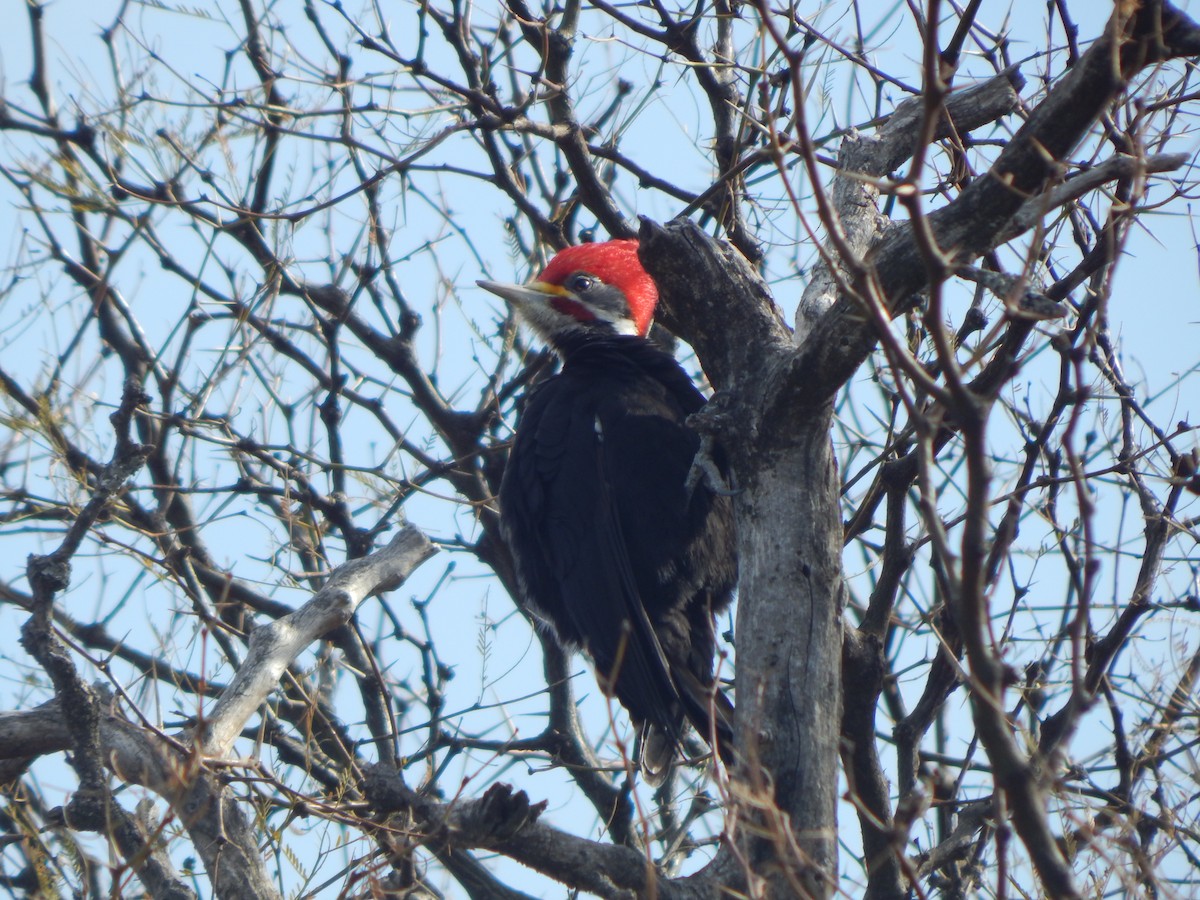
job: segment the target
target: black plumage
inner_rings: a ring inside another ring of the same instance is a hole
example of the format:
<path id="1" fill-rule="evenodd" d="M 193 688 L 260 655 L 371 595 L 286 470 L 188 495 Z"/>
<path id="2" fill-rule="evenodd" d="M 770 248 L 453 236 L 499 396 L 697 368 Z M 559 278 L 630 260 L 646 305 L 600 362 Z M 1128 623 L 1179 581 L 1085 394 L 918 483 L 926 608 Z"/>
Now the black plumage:
<path id="1" fill-rule="evenodd" d="M 732 720 L 730 703 L 713 684 L 714 614 L 729 606 L 737 574 L 730 498 L 709 488 L 704 479 L 688 483 L 701 441 L 685 420 L 704 405 L 705 399 L 673 357 L 643 337 L 657 295 L 649 281 L 629 282 L 621 265 L 636 264 L 636 245 L 629 241 L 572 248 L 567 264 L 556 258 L 533 286 L 484 285 L 515 305 L 562 357 L 562 370 L 533 388 L 522 413 L 500 491 L 502 526 L 513 555 L 523 597 L 566 645 L 583 648 L 593 660 L 601 686 L 652 732 L 643 745 L 643 764 L 650 776 L 661 772 L 679 744 L 686 718 L 728 758 Z M 620 264 L 587 250 L 618 246 Z M 651 297 L 628 298 L 649 283 Z"/>

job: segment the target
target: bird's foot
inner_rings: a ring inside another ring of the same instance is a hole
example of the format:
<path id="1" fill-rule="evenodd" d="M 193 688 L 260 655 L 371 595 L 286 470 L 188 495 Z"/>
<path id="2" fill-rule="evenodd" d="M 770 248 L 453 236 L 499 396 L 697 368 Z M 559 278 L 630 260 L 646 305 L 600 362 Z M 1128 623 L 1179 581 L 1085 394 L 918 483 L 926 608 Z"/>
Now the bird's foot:
<path id="1" fill-rule="evenodd" d="M 728 481 L 713 459 L 713 436 L 706 434 L 701 437 L 701 444 L 694 458 L 685 483 L 688 499 L 690 500 L 697 486 L 702 483 L 713 493 L 720 496 L 735 496 L 742 491 L 732 480 L 732 472 Z"/>

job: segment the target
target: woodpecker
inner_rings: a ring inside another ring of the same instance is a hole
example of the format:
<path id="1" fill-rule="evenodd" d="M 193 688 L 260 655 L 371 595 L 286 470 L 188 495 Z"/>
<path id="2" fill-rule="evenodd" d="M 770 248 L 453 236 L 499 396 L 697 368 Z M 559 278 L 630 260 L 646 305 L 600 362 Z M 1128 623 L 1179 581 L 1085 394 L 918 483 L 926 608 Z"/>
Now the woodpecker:
<path id="1" fill-rule="evenodd" d="M 568 650 L 580 648 L 592 659 L 600 687 L 627 709 L 639 732 L 642 773 L 654 784 L 666 777 L 688 722 L 729 761 L 731 752 L 732 704 L 714 684 L 715 615 L 728 607 L 738 577 L 730 495 L 690 478 L 702 440 L 685 422 L 706 400 L 672 356 L 646 338 L 658 298 L 658 288 L 639 262 L 635 239 L 572 246 L 558 253 L 533 282 L 523 285 L 479 281 L 480 286 L 506 300 L 562 360 L 561 371 L 532 388 L 521 414 L 500 490 L 501 528 L 514 557 L 518 586 L 527 605 Z"/>

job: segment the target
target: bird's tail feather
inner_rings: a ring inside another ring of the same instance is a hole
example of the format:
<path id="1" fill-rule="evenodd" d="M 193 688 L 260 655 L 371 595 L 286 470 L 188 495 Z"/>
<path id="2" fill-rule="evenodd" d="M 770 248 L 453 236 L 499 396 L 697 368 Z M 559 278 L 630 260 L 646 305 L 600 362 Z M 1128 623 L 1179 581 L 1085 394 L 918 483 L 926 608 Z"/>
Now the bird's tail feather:
<path id="1" fill-rule="evenodd" d="M 734 706 L 725 693 L 713 684 L 706 684 L 692 672 L 687 670 L 673 672 L 688 720 L 707 742 L 714 746 L 721 759 L 727 766 L 732 764 L 734 759 L 733 744 Z"/>
<path id="2" fill-rule="evenodd" d="M 643 779 L 650 787 L 658 788 L 670 777 L 678 745 L 677 739 L 668 731 L 649 723 L 643 723 L 640 731 L 637 752 L 638 765 Z"/>

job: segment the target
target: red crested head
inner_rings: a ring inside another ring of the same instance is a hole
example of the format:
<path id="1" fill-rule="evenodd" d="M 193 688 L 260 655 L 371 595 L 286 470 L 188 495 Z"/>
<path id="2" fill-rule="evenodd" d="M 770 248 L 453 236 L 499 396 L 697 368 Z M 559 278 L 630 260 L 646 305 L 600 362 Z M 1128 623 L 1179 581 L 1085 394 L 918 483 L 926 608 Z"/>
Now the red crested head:
<path id="1" fill-rule="evenodd" d="M 637 334 L 645 336 L 649 330 L 658 298 L 657 287 L 638 259 L 638 241 L 633 239 L 618 239 L 610 241 L 577 245 L 566 248 L 555 255 L 537 278 L 538 282 L 563 286 L 571 276 L 579 274 L 592 277 L 620 291 L 628 305 L 630 314 L 636 327 Z"/>
<path id="2" fill-rule="evenodd" d="M 645 336 L 649 330 L 658 298 L 656 285 L 638 261 L 636 240 L 615 240 L 569 247 L 558 253 L 534 281 L 524 285 L 479 281 L 481 287 L 505 299 L 531 328 L 562 354 L 570 353 L 579 342 L 612 335 Z"/>

